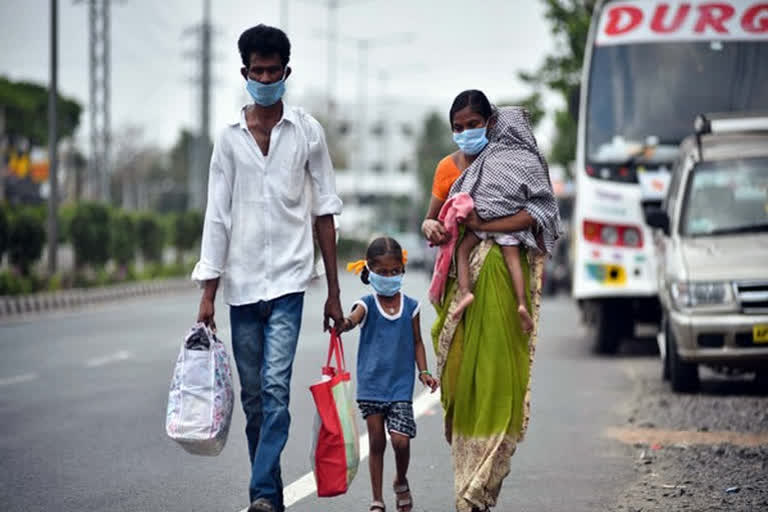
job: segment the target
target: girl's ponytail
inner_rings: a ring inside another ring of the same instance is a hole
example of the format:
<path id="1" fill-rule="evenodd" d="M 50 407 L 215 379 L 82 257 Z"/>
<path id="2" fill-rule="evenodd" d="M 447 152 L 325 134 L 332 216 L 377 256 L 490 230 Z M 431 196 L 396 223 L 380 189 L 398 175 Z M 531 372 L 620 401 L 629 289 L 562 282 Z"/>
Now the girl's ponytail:
<path id="1" fill-rule="evenodd" d="M 360 275 L 360 278 L 362 282 L 366 285 L 370 284 L 369 277 L 369 270 L 366 266 L 362 271 Z"/>

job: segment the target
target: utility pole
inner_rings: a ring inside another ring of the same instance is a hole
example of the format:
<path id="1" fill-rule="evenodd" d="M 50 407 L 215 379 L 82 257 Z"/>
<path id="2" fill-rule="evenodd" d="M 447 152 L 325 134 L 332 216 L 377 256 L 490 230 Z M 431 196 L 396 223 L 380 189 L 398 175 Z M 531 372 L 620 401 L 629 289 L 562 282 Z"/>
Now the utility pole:
<path id="1" fill-rule="evenodd" d="M 211 93 L 211 0 L 204 0 L 204 12 L 201 36 L 201 69 L 202 73 L 201 94 L 201 131 L 198 146 L 200 154 L 198 161 L 200 165 L 199 184 L 199 198 L 195 206 L 204 211 L 206 206 L 208 177 L 208 150 L 210 138 L 210 117 Z"/>
<path id="2" fill-rule="evenodd" d="M 111 19 L 110 14 L 111 0 L 102 0 L 102 42 L 101 67 L 103 71 L 103 83 L 102 87 L 103 105 L 102 148 L 101 197 L 104 202 L 110 202 L 111 198 L 110 188 L 112 171 L 111 136 L 111 71 L 110 67 L 111 59 L 110 29 Z"/>
<path id="3" fill-rule="evenodd" d="M 58 230 L 58 177 L 57 168 L 58 162 L 57 147 L 58 138 L 57 115 L 58 81 L 58 0 L 50 0 L 50 76 L 48 106 L 48 146 L 50 191 L 48 203 L 48 224 L 47 237 L 48 259 L 48 275 L 55 275 L 57 268 Z"/>
<path id="4" fill-rule="evenodd" d="M 383 167 L 384 174 L 388 174 L 390 170 L 391 156 L 389 153 L 389 148 L 390 126 L 386 126 L 386 118 L 387 120 L 385 95 L 388 89 L 389 73 L 383 69 L 379 71 L 379 78 L 380 92 L 379 94 L 380 120 L 383 132 L 379 138 L 379 153 Z"/>
<path id="5" fill-rule="evenodd" d="M 204 210 L 206 205 L 207 193 L 209 149 L 210 145 L 210 131 L 211 91 L 212 75 L 211 71 L 213 31 L 210 0 L 203 0 L 203 18 L 201 24 L 187 29 L 184 34 L 195 33 L 199 38 L 199 49 L 191 55 L 198 60 L 200 85 L 200 124 L 198 136 L 195 144 L 194 159 L 188 169 L 188 209 Z"/>

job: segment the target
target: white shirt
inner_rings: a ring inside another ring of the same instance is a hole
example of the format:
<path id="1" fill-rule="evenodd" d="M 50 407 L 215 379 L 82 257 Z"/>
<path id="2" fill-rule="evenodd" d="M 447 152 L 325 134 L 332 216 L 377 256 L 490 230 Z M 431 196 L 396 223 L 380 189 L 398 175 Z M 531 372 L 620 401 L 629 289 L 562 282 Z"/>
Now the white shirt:
<path id="1" fill-rule="evenodd" d="M 230 125 L 219 135 L 214 146 L 209 172 L 208 199 L 202 238 L 201 256 L 192 273 L 192 279 L 202 286 L 206 280 L 221 278 L 225 302 L 231 305 L 241 305 L 270 300 L 289 293 L 306 291 L 314 270 L 312 222 L 316 216 L 341 214 L 342 203 L 335 190 L 335 178 L 322 126 L 312 116 L 300 109 L 284 105 L 282 118 L 272 130 L 268 153 L 265 157 L 247 127 L 244 107 L 240 112 L 239 121 Z"/>

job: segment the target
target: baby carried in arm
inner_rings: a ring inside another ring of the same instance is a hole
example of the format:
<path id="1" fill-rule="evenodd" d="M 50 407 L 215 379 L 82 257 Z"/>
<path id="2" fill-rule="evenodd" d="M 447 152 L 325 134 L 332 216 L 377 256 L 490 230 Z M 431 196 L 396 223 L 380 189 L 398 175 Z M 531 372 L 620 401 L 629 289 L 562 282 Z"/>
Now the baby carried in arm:
<path id="1" fill-rule="evenodd" d="M 526 110 L 520 107 L 505 107 L 497 110 L 493 117 L 489 144 L 453 184 L 449 196 L 454 197 L 465 194 L 471 197 L 478 216 L 485 222 L 513 215 L 524 209 L 535 219 L 535 229 L 510 233 L 498 233 L 466 230 L 456 253 L 457 270 L 460 299 L 455 315 L 461 315 L 463 311 L 473 300 L 469 275 L 469 259 L 472 249 L 482 240 L 491 238 L 500 246 L 512 280 L 518 301 L 518 311 L 524 331 L 530 332 L 534 326 L 526 304 L 522 268 L 520 262 L 520 245 L 530 250 L 550 253 L 559 234 L 559 211 L 550 180 L 548 166 L 536 143 Z"/>

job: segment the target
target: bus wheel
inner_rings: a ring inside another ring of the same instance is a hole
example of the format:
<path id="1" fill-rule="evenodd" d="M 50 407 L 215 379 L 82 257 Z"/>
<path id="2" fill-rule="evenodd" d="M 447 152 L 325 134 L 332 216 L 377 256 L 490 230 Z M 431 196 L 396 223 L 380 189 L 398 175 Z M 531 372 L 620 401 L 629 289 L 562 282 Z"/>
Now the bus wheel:
<path id="1" fill-rule="evenodd" d="M 594 350 L 597 354 L 608 355 L 615 354 L 619 347 L 625 329 L 621 326 L 625 316 L 622 315 L 621 308 L 610 302 L 596 301 L 591 304 L 592 309 L 592 339 Z"/>
<path id="2" fill-rule="evenodd" d="M 700 382 L 699 380 L 698 365 L 694 363 L 689 363 L 680 359 L 672 330 L 668 328 L 666 332 L 666 357 L 669 362 L 669 377 L 671 384 L 672 390 L 676 392 L 695 392 L 699 387 Z"/>

